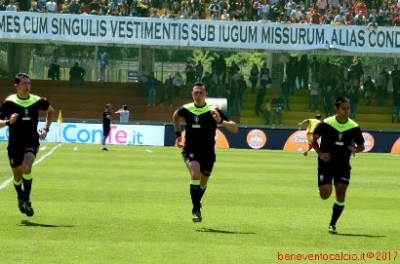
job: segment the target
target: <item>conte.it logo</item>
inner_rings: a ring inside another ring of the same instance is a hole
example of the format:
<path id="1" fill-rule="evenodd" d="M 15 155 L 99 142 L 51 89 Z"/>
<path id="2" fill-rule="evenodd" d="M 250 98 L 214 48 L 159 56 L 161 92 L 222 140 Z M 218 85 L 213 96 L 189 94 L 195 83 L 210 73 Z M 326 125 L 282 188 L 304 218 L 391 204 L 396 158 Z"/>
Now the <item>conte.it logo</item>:
<path id="1" fill-rule="evenodd" d="M 267 141 L 267 137 L 265 133 L 261 130 L 257 129 L 256 129 L 249 131 L 249 132 L 246 139 L 249 146 L 254 149 L 259 149 L 264 147 Z"/>
<path id="2" fill-rule="evenodd" d="M 396 141 L 392 147 L 391 152 L 393 154 L 400 154 L 400 136 Z"/>
<path id="3" fill-rule="evenodd" d="M 364 132 L 362 134 L 364 138 L 364 144 L 365 148 L 364 152 L 368 152 L 372 150 L 375 144 L 374 138 L 370 133 Z"/>
<path id="4" fill-rule="evenodd" d="M 284 150 L 287 151 L 303 151 L 308 148 L 308 141 L 306 132 L 303 130 L 298 130 L 291 134 L 289 138 L 286 141 L 284 146 Z"/>

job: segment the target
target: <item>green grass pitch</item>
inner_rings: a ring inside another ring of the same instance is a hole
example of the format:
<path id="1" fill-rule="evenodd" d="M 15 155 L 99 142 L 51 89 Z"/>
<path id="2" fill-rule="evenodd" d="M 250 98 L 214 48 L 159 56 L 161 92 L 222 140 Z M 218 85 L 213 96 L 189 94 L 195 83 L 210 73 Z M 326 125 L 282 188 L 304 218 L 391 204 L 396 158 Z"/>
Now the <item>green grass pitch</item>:
<path id="1" fill-rule="evenodd" d="M 316 154 L 312 153 L 304 158 L 301 153 L 266 150 L 217 149 L 217 160 L 203 202 L 203 223 L 191 223 L 191 205 L 189 193 L 189 176 L 177 147 L 109 146 L 109 152 L 102 152 L 99 145 L 86 145 L 43 143 L 34 167 L 34 184 L 31 198 L 36 214 L 29 219 L 18 211 L 15 190 L 11 184 L 0 188 L 0 264 L 43 263 L 69 264 L 74 263 L 94 264 L 105 263 L 206 263 L 210 264 L 239 263 L 393 263 L 400 262 L 399 243 L 400 232 L 399 223 L 400 185 L 399 156 L 388 154 L 359 154 L 351 160 L 353 169 L 344 212 L 338 223 L 339 235 L 330 235 L 327 231 L 335 195 L 323 202 L 319 197 L 316 182 Z M 3 144 L 0 184 L 12 178 Z M 344 256 L 351 256 L 353 260 L 343 260 Z M 321 256 L 319 260 L 303 259 Z"/>

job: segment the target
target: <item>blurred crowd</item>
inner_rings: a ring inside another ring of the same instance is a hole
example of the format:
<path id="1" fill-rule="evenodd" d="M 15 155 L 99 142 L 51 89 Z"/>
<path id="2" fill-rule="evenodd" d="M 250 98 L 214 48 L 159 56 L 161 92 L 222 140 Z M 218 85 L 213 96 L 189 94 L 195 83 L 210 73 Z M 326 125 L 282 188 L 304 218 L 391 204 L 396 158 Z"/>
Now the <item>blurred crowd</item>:
<path id="1" fill-rule="evenodd" d="M 209 19 L 216 20 L 249 21 L 316 24 L 351 25 L 360 25 L 367 26 L 372 30 L 379 26 L 400 26 L 400 0 L 373 1 L 337 0 L 307 0 L 303 1 L 285 0 L 184 0 L 180 1 L 172 0 L 56 0 L 38 0 L 34 1 L 24 0 L 0 0 L 0 11 L 25 11 L 49 13 L 80 14 L 126 16 L 183 19 Z"/>

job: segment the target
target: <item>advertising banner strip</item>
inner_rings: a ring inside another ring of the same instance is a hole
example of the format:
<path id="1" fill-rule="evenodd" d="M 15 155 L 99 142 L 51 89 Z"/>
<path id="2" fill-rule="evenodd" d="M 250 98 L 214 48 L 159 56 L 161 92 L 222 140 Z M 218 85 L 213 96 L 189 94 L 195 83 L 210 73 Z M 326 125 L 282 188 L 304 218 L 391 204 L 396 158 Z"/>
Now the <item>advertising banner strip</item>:
<path id="1" fill-rule="evenodd" d="M 0 42 L 19 42 L 44 43 L 94 45 L 124 45 L 190 47 L 269 50 L 303 51 L 319 49 L 326 50 L 334 49 L 342 51 L 357 53 L 391 53 L 396 54 L 400 47 L 400 31 L 395 27 L 378 27 L 374 32 L 363 26 L 343 26 L 304 24 L 221 21 L 210 20 L 162 19 L 115 16 L 105 16 L 62 14 L 44 14 L 28 12 L 0 12 L 0 29 L 1 37 Z"/>

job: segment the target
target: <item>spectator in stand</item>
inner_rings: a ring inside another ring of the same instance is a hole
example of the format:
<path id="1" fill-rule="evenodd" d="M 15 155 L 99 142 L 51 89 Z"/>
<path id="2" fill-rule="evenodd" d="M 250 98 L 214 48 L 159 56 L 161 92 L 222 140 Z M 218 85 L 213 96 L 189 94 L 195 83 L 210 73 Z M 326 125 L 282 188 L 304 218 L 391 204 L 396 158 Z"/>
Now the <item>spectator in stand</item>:
<path id="1" fill-rule="evenodd" d="M 291 15 L 292 20 L 290 21 L 293 23 L 298 23 L 301 19 L 303 15 L 301 8 L 300 4 L 299 6 L 298 4 L 294 10 L 292 10 Z"/>
<path id="2" fill-rule="evenodd" d="M 351 111 L 350 114 L 350 118 L 354 119 L 356 118 L 358 102 L 359 102 L 359 87 L 353 82 L 352 82 L 346 92 L 346 96 L 350 99 L 350 107 Z"/>
<path id="3" fill-rule="evenodd" d="M 331 10 L 330 9 L 323 18 L 323 24 L 329 24 L 327 25 L 333 24 L 335 17 L 334 12 Z"/>
<path id="4" fill-rule="evenodd" d="M 283 99 L 285 105 L 286 103 L 287 110 L 290 111 L 291 111 L 290 106 L 291 97 L 292 91 L 290 83 L 288 78 L 286 78 L 282 84 L 281 87 L 281 92 Z"/>
<path id="5" fill-rule="evenodd" d="M 390 77 L 389 73 L 386 70 L 386 68 L 383 68 L 376 79 L 376 89 L 377 87 L 376 93 L 376 97 L 378 101 L 378 105 L 380 106 L 384 106 L 386 101 L 387 93 L 388 82 Z"/>
<path id="6" fill-rule="evenodd" d="M 394 25 L 393 24 L 392 18 L 390 13 L 389 12 L 385 18 L 384 18 L 382 22 L 382 26 L 386 26 L 390 27 Z"/>
<path id="7" fill-rule="evenodd" d="M 102 52 L 100 56 L 100 77 L 99 81 L 104 82 L 106 78 L 106 70 L 108 63 L 109 65 L 108 54 L 106 52 Z"/>
<path id="8" fill-rule="evenodd" d="M 158 87 L 159 86 L 158 81 L 155 77 L 154 74 L 154 72 L 151 72 L 147 80 L 146 84 L 145 84 L 147 89 L 148 95 L 148 106 L 155 106 L 155 99 Z"/>
<path id="9" fill-rule="evenodd" d="M 151 9 L 152 15 L 151 14 L 150 18 L 160 18 L 160 15 L 158 14 L 158 10 L 154 8 Z"/>
<path id="10" fill-rule="evenodd" d="M 315 77 L 318 81 L 320 77 L 321 66 L 320 63 L 317 59 L 316 56 L 313 56 L 313 58 L 309 65 L 311 70 L 311 77 L 313 78 Z"/>
<path id="11" fill-rule="evenodd" d="M 254 63 L 251 69 L 250 74 L 249 80 L 251 84 L 252 93 L 254 93 L 258 83 L 259 79 L 259 71 L 258 67 L 256 63 Z"/>
<path id="12" fill-rule="evenodd" d="M 309 81 L 309 75 L 310 65 L 307 54 L 303 54 L 300 59 L 298 63 L 298 74 L 299 88 L 302 89 L 308 89 Z"/>
<path id="13" fill-rule="evenodd" d="M 382 5 L 379 9 L 377 18 L 377 22 L 379 26 L 383 26 L 384 23 L 383 23 L 387 16 L 388 16 L 389 12 L 386 6 L 387 5 Z"/>
<path id="14" fill-rule="evenodd" d="M 289 81 L 290 87 L 292 90 L 296 89 L 296 80 L 298 72 L 298 60 L 297 56 L 291 56 L 289 57 L 289 61 L 286 65 L 286 75 Z"/>
<path id="15" fill-rule="evenodd" d="M 262 114 L 262 109 L 261 109 L 267 87 L 271 82 L 270 74 L 270 70 L 267 67 L 266 61 L 265 63 L 264 61 L 263 65 L 260 70 L 260 78 L 258 90 L 256 97 L 255 109 L 255 114 L 257 117 L 261 111 Z"/>
<path id="16" fill-rule="evenodd" d="M 186 87 L 193 87 L 196 81 L 196 72 L 194 67 L 191 62 L 187 62 L 186 69 L 185 67 L 186 81 Z M 191 97 L 191 90 L 188 90 L 184 92 L 186 93 L 185 94 L 188 99 L 190 95 Z"/>
<path id="17" fill-rule="evenodd" d="M 394 19 L 393 18 L 392 25 L 395 27 L 399 27 L 400 25 L 400 13 L 398 13 Z"/>
<path id="18" fill-rule="evenodd" d="M 260 8 L 259 13 L 261 17 L 265 17 L 267 20 L 268 15 L 270 11 L 270 6 L 269 6 L 267 1 L 265 0 L 261 0 L 260 3 Z"/>
<path id="19" fill-rule="evenodd" d="M 181 14 L 180 18 L 185 19 L 189 19 L 192 15 L 192 11 L 191 7 L 190 7 L 188 2 L 184 1 L 181 3 L 183 3 L 181 7 Z"/>
<path id="20" fill-rule="evenodd" d="M 252 21 L 259 21 L 260 19 L 259 13 L 260 7 L 260 1 L 258 0 L 252 0 Z"/>
<path id="21" fill-rule="evenodd" d="M 201 82 L 203 76 L 203 72 L 204 68 L 201 61 L 199 60 L 196 65 L 195 67 L 196 77 L 196 81 Z M 207 85 L 206 87 L 208 87 Z"/>
<path id="22" fill-rule="evenodd" d="M 329 3 L 330 10 L 331 9 L 339 9 L 340 7 L 340 1 L 338 0 L 330 0 Z"/>
<path id="23" fill-rule="evenodd" d="M 59 13 L 62 14 L 71 14 L 71 13 L 68 8 L 67 4 L 62 4 L 61 7 L 61 9 Z"/>
<path id="24" fill-rule="evenodd" d="M 397 66 L 397 64 L 394 64 L 393 67 L 393 71 L 392 69 L 390 77 L 392 78 L 392 81 L 393 91 L 395 90 L 399 90 L 400 88 L 400 71 Z"/>
<path id="25" fill-rule="evenodd" d="M 269 99 L 266 99 L 264 107 L 264 115 L 265 125 L 270 125 L 271 109 L 271 103 Z"/>
<path id="26" fill-rule="evenodd" d="M 235 74 L 239 73 L 240 69 L 240 68 L 236 63 L 235 61 L 232 61 L 230 68 L 229 66 L 229 71 L 228 82 L 232 82 L 232 76 Z"/>
<path id="27" fill-rule="evenodd" d="M 295 2 L 292 0 L 288 0 L 284 7 L 284 17 L 285 21 L 289 21 L 293 10 L 295 10 L 297 6 Z"/>
<path id="28" fill-rule="evenodd" d="M 5 11 L 6 9 L 6 5 L 5 1 L 1 0 L 0 3 L 0 11 Z"/>
<path id="29" fill-rule="evenodd" d="M 373 20 L 377 21 L 378 17 L 378 15 L 376 9 L 371 9 L 371 11 L 369 15 L 368 16 L 368 21 L 371 22 Z"/>
<path id="30" fill-rule="evenodd" d="M 168 9 L 164 8 L 160 17 L 162 19 L 168 18 L 169 16 Z"/>
<path id="31" fill-rule="evenodd" d="M 83 88 L 84 79 L 86 72 L 81 66 L 80 68 L 79 62 L 75 62 L 74 66 L 70 68 L 69 74 L 70 86 L 71 88 L 75 88 L 79 89 Z"/>
<path id="32" fill-rule="evenodd" d="M 363 85 L 364 104 L 368 107 L 371 103 L 373 97 L 374 99 L 375 93 L 375 84 L 372 79 L 372 77 L 368 75 L 365 82 L 364 81 Z"/>
<path id="33" fill-rule="evenodd" d="M 206 88 L 207 86 L 207 93 L 209 97 L 213 97 L 215 93 L 213 89 L 213 87 L 211 83 L 211 74 L 209 72 L 205 72 L 201 80 L 202 84 L 203 82 Z"/>
<path id="34" fill-rule="evenodd" d="M 40 13 L 41 12 L 39 8 L 38 10 L 37 3 L 33 3 L 30 9 L 29 8 L 29 12 L 36 12 Z"/>
<path id="35" fill-rule="evenodd" d="M 351 12 L 347 12 L 349 13 L 346 13 L 345 18 L 345 25 L 354 25 L 354 22 L 353 17 Z"/>
<path id="36" fill-rule="evenodd" d="M 282 126 L 283 107 L 284 102 L 281 96 L 277 93 L 274 96 L 274 97 L 271 102 L 272 110 L 272 126 L 275 126 L 277 120 L 278 122 L 279 120 L 279 125 Z"/>
<path id="37" fill-rule="evenodd" d="M 197 15 L 197 19 L 200 19 L 198 18 L 204 19 L 205 17 L 204 7 L 204 3 L 200 0 L 193 0 L 192 2 L 193 12 L 196 17 Z"/>
<path id="38" fill-rule="evenodd" d="M 376 31 L 378 27 L 378 25 L 375 19 L 372 19 L 367 25 L 368 31 L 369 29 L 372 33 L 376 33 Z"/>
<path id="39" fill-rule="evenodd" d="M 322 18 L 321 14 L 315 9 L 312 12 L 312 16 L 311 14 L 309 23 L 312 24 L 321 24 Z"/>
<path id="40" fill-rule="evenodd" d="M 68 7 L 68 8 L 72 15 L 73 14 L 81 14 L 81 6 L 78 1 L 79 0 L 71 0 L 71 2 Z"/>
<path id="41" fill-rule="evenodd" d="M 228 14 L 228 12 L 225 8 L 222 12 L 220 19 L 226 21 L 231 20 L 230 18 L 230 14 Z"/>
<path id="42" fill-rule="evenodd" d="M 101 6 L 99 2 L 97 1 L 99 0 L 92 0 L 89 4 L 89 13 L 96 13 L 98 14 L 100 12 L 101 8 Z"/>
<path id="43" fill-rule="evenodd" d="M 221 12 L 221 8 L 219 2 L 218 4 L 218 0 L 213 0 L 211 4 L 210 4 L 208 9 L 209 11 L 210 17 L 214 17 L 215 15 L 215 13 L 219 13 Z"/>
<path id="44" fill-rule="evenodd" d="M 336 25 L 345 25 L 345 12 L 341 11 L 343 12 L 341 12 L 337 15 L 335 17 L 333 21 L 333 24 Z"/>
<path id="45" fill-rule="evenodd" d="M 355 25 L 361 25 L 366 26 L 367 24 L 367 19 L 364 13 L 362 12 L 364 11 L 359 11 L 359 13 L 358 14 L 354 16 L 354 21 Z"/>
<path id="46" fill-rule="evenodd" d="M 173 85 L 173 81 L 174 77 L 170 73 L 169 75 L 165 82 L 162 86 L 161 88 L 160 99 L 160 106 L 163 107 L 165 99 L 166 101 L 167 99 L 167 103 L 171 108 L 172 106 L 172 99 Z"/>
<path id="47" fill-rule="evenodd" d="M 365 3 L 361 1 L 360 1 L 354 6 L 354 10 L 355 14 L 363 14 L 364 16 L 368 16 L 368 9 Z"/>
<path id="48" fill-rule="evenodd" d="M 181 89 L 184 84 L 183 79 L 180 73 L 181 72 L 176 72 L 176 73 L 173 79 L 174 93 L 174 95 L 176 99 L 180 98 L 181 90 Z"/>
<path id="49" fill-rule="evenodd" d="M 350 82 L 352 86 L 356 87 L 356 89 L 360 87 L 361 82 L 361 78 L 365 77 L 364 76 L 364 70 L 361 62 L 361 58 L 356 58 L 358 59 L 354 59 L 353 63 L 349 66 L 348 71 L 348 79 Z"/>
<path id="50" fill-rule="evenodd" d="M 37 8 L 40 10 L 42 10 L 45 5 L 46 7 L 47 1 L 45 0 L 38 0 L 37 3 Z"/>
<path id="51" fill-rule="evenodd" d="M 309 107 L 308 111 L 319 111 L 319 99 L 320 89 L 320 85 L 316 78 L 313 77 L 313 78 L 310 85 L 309 96 L 309 101 L 308 105 Z"/>
<path id="52" fill-rule="evenodd" d="M 317 0 L 316 6 L 317 4 L 318 13 L 322 16 L 324 16 L 326 12 L 328 4 L 327 0 Z"/>
<path id="53" fill-rule="evenodd" d="M 394 89 L 393 92 L 393 103 L 392 118 L 392 122 L 393 124 L 395 122 L 400 123 L 400 89 Z"/>
<path id="54" fill-rule="evenodd" d="M 11 12 L 17 12 L 18 10 L 18 8 L 14 1 L 12 1 L 6 6 L 6 10 L 4 11 Z"/>
<path id="55" fill-rule="evenodd" d="M 332 87 L 328 85 L 326 88 L 326 90 L 323 95 L 322 100 L 325 116 L 329 116 L 333 114 L 333 107 L 335 99 L 335 92 L 332 88 Z"/>
<path id="56" fill-rule="evenodd" d="M 280 17 L 281 13 L 280 12 L 279 6 L 278 4 L 271 6 L 271 10 L 269 14 L 270 14 L 269 16 L 269 20 L 273 22 L 280 22 Z"/>
<path id="57" fill-rule="evenodd" d="M 57 13 L 57 2 L 53 1 L 55 0 L 50 0 L 46 3 L 47 11 L 50 13 Z"/>

